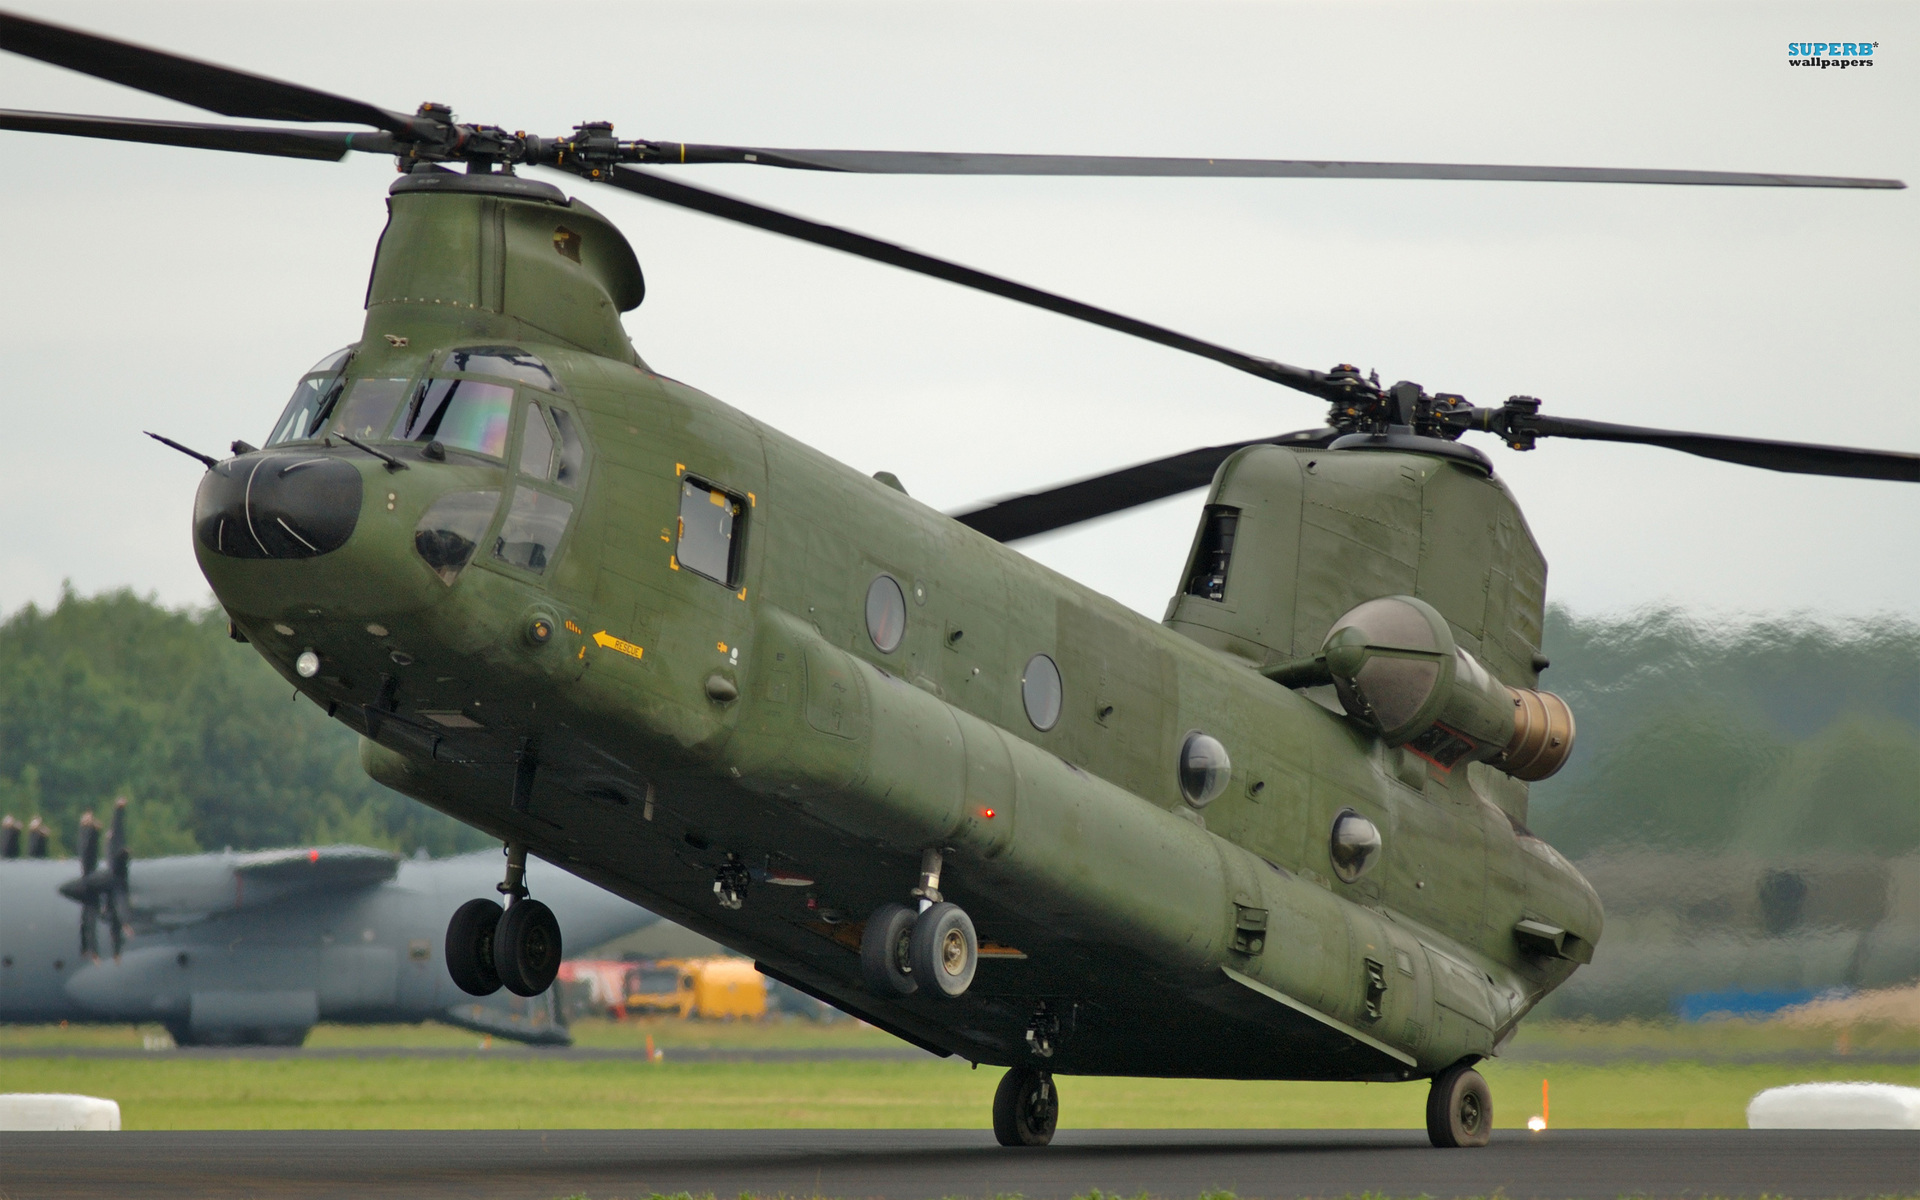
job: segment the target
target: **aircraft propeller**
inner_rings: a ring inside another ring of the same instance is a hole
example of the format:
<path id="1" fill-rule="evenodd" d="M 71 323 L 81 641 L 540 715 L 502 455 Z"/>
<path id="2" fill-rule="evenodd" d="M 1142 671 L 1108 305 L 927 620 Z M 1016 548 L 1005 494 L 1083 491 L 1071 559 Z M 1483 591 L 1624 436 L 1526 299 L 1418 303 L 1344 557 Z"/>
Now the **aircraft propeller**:
<path id="1" fill-rule="evenodd" d="M 920 273 L 1194 354 L 1321 399 L 1330 405 L 1326 428 L 1188 451 L 956 514 L 956 519 L 1000 540 L 1030 536 L 1206 485 L 1221 462 L 1245 445 L 1385 445 L 1400 436 L 1457 441 L 1465 432 L 1491 432 L 1518 451 L 1532 449 L 1540 438 L 1557 437 L 1643 444 L 1784 472 L 1920 483 L 1920 454 L 1637 427 L 1542 414 L 1538 400 L 1519 395 L 1491 408 L 1405 382 L 1386 387 L 1345 364 L 1325 373 L 1247 353 L 835 226 L 635 168 L 724 163 L 843 173 L 1425 179 L 1871 189 L 1903 189 L 1899 180 L 1739 172 L 1450 164 L 792 149 L 619 140 L 608 123 L 585 123 L 563 138 L 547 138 L 456 121 L 450 107 L 429 103 L 410 116 L 337 95 L 12 14 L 0 13 L 0 48 L 238 119 L 369 125 L 375 132 L 276 128 L 0 110 L 0 128 L 318 160 L 338 160 L 353 151 L 396 155 L 403 170 L 435 170 L 459 162 L 471 174 L 511 173 L 517 164 L 554 168 L 672 205 Z"/>
<path id="2" fill-rule="evenodd" d="M 90 958 L 99 958 L 98 923 L 104 919 L 108 925 L 112 955 L 118 959 L 130 928 L 130 853 L 126 844 L 126 797 L 117 799 L 105 841 L 105 859 L 102 863 L 102 826 L 91 810 L 81 816 L 77 846 L 80 876 L 60 886 L 60 893 L 81 904 L 80 953 Z"/>
<path id="3" fill-rule="evenodd" d="M 80 869 L 80 881 L 83 886 L 96 870 L 99 862 L 101 828 L 93 813 L 90 809 L 81 816 L 77 846 Z M 97 907 L 93 893 L 89 891 L 81 896 L 80 954 L 90 958 L 98 959 Z"/>

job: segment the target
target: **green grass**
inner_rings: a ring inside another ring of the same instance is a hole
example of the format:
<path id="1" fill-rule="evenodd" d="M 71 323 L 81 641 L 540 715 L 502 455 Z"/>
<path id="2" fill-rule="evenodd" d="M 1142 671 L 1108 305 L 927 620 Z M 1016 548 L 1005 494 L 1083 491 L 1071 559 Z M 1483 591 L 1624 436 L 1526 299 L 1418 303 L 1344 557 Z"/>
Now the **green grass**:
<path id="1" fill-rule="evenodd" d="M 476 1054 L 447 1058 L 186 1058 L 163 1054 L 137 1058 L 0 1057 L 0 1091 L 62 1091 L 111 1097 L 119 1102 L 128 1129 L 233 1129 L 985 1127 L 999 1071 L 950 1062 L 661 1063 L 556 1060 L 533 1054 Z M 1538 1112 L 1541 1076 L 1550 1078 L 1554 1127 L 1740 1127 L 1751 1095 L 1769 1086 L 1818 1080 L 1864 1079 L 1920 1086 L 1920 1066 L 1857 1064 L 1703 1064 L 1679 1062 L 1590 1065 L 1492 1062 L 1482 1066 L 1494 1093 L 1497 1125 L 1514 1129 Z M 1420 1128 L 1425 1085 L 1294 1083 L 1062 1077 L 1063 1128 Z"/>
<path id="2" fill-rule="evenodd" d="M 641 1050 L 650 1036 L 657 1048 L 746 1049 L 774 1048 L 815 1049 L 858 1048 L 904 1048 L 904 1042 L 852 1018 L 823 1023 L 790 1016 L 776 1016 L 760 1021 L 691 1021 L 673 1017 L 635 1018 L 620 1022 L 604 1019 L 582 1019 L 569 1026 L 578 1047 Z M 315 1048 L 405 1048 L 476 1049 L 483 1035 L 435 1023 L 356 1026 L 324 1023 L 314 1027 L 305 1044 Z M 41 1049 L 63 1047 L 142 1049 L 144 1038 L 165 1035 L 161 1025 L 0 1025 L 0 1057 L 10 1049 Z M 495 1038 L 492 1048 L 505 1050 L 514 1044 Z"/>
<path id="3" fill-rule="evenodd" d="M 0 1091 L 70 1091 L 116 1098 L 129 1129 L 462 1128 L 602 1128 L 985 1127 L 999 1072 L 950 1061 L 676 1062 L 675 1048 L 885 1048 L 903 1045 L 889 1035 L 854 1021 L 693 1022 L 654 1017 L 646 1020 L 578 1022 L 572 1029 L 581 1047 L 640 1049 L 650 1036 L 666 1060 L 569 1061 L 500 1041 L 484 1051 L 479 1035 L 438 1025 L 315 1028 L 309 1047 L 367 1049 L 368 1057 L 198 1058 L 160 1052 L 124 1058 L 42 1057 L 61 1047 L 139 1049 L 158 1026 L 0 1026 Z M 1861 1062 L 1838 1055 L 1832 1031 L 1793 1029 L 1776 1022 L 1727 1021 L 1688 1025 L 1541 1023 L 1524 1026 L 1508 1057 L 1481 1065 L 1494 1091 L 1497 1125 L 1516 1129 L 1539 1111 L 1541 1078 L 1550 1080 L 1553 1127 L 1739 1127 L 1754 1092 L 1792 1082 L 1862 1079 L 1920 1086 L 1920 1065 Z M 1420 1128 L 1425 1085 L 1325 1084 L 1064 1077 L 1063 1126 L 1071 1128 Z M 1862 1027 L 1848 1038 L 1855 1052 L 1920 1049 L 1915 1029 Z M 430 1058 L 379 1056 L 381 1047 L 436 1048 L 470 1053 Z M 1723 1061 L 1811 1051 L 1832 1056 L 1814 1062 Z"/>

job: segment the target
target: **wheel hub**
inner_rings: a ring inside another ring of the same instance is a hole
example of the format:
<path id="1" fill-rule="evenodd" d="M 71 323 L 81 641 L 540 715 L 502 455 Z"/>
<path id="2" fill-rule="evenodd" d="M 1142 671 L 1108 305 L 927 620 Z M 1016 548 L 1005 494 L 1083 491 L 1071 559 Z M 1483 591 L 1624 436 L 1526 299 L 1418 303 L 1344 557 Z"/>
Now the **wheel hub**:
<path id="1" fill-rule="evenodd" d="M 942 967 L 950 976 L 958 976 L 965 971 L 967 958 L 965 937 L 959 929 L 950 929 L 945 934 L 942 944 Z"/>

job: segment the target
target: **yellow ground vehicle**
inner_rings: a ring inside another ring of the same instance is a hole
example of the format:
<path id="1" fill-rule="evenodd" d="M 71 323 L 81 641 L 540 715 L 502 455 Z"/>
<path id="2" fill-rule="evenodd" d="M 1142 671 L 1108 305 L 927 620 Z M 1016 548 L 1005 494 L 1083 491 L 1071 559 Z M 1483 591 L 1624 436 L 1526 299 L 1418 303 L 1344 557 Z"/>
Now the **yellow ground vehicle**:
<path id="1" fill-rule="evenodd" d="M 684 1018 L 732 1019 L 739 1018 L 759 1019 L 765 1015 L 767 1004 L 765 980 L 748 959 L 730 957 L 661 959 L 639 964 L 628 974 L 626 1008 L 630 1014 L 674 1012 Z"/>

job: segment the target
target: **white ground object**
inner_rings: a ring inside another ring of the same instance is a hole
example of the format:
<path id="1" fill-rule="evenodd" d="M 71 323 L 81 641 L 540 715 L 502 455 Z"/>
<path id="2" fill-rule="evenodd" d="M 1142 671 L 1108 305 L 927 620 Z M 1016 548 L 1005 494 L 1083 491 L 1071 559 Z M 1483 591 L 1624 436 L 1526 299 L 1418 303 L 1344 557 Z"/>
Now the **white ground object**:
<path id="1" fill-rule="evenodd" d="M 1920 1129 L 1920 1088 L 1878 1083 L 1853 1082 L 1799 1084 L 1769 1089 L 1756 1094 L 1747 1107 L 1748 1126 L 1753 1129 Z"/>
<path id="2" fill-rule="evenodd" d="M 0 1093 L 0 1131 L 118 1131 L 121 1127 L 120 1106 L 113 1100 L 74 1094 L 42 1093 Z"/>

